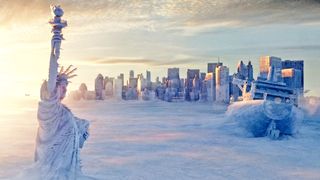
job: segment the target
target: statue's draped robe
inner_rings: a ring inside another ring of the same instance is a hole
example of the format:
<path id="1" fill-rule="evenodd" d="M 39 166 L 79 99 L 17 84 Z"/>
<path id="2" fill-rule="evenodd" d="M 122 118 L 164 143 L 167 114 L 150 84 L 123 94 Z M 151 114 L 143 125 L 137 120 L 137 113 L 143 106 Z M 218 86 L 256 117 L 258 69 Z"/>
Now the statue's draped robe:
<path id="1" fill-rule="evenodd" d="M 81 176 L 80 161 L 79 153 L 88 135 L 88 129 L 89 125 L 88 121 L 75 117 L 67 107 L 60 102 L 58 92 L 53 90 L 53 93 L 49 93 L 46 80 L 41 87 L 41 101 L 39 102 L 38 115 L 39 126 L 36 141 L 35 160 L 41 179 L 75 179 L 79 176 Z"/>

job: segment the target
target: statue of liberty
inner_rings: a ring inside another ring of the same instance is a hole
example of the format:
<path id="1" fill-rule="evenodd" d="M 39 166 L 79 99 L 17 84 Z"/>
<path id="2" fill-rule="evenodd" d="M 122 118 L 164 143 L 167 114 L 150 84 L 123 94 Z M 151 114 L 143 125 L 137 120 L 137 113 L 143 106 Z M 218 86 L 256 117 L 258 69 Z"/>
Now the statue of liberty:
<path id="1" fill-rule="evenodd" d="M 51 6 L 54 18 L 49 22 L 52 26 L 52 31 L 53 35 L 51 43 L 51 50 L 48 80 L 43 82 L 41 88 L 41 92 L 38 110 L 38 118 L 39 126 L 36 140 L 35 159 L 35 165 L 39 179 L 77 179 L 82 177 L 80 162 L 80 150 L 83 146 L 84 142 L 89 136 L 88 132 L 89 124 L 87 120 L 80 119 L 74 116 L 70 109 L 61 103 L 65 96 L 69 79 L 77 75 L 73 74 L 76 69 L 71 66 L 65 69 L 62 66 L 58 73 L 58 61 L 60 54 L 60 48 L 63 37 L 61 33 L 62 29 L 67 26 L 67 22 L 61 19 L 64 12 L 60 6 Z"/>

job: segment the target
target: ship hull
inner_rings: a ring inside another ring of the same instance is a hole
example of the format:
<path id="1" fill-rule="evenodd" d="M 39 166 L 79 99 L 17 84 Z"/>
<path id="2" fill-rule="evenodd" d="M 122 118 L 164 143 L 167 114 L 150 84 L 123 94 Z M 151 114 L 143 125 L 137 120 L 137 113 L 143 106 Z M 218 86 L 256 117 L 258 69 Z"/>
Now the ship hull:
<path id="1" fill-rule="evenodd" d="M 248 101 L 236 102 L 229 106 L 227 112 L 228 116 L 238 122 L 241 127 L 242 127 L 250 133 L 255 137 L 261 137 L 266 136 L 266 132 L 271 122 L 274 121 L 276 125 L 277 130 L 279 130 L 280 134 L 291 135 L 295 133 L 296 131 L 295 125 L 296 121 L 295 117 L 295 113 L 293 113 L 293 109 L 292 105 L 280 104 L 275 103 L 264 100 L 250 100 Z"/>

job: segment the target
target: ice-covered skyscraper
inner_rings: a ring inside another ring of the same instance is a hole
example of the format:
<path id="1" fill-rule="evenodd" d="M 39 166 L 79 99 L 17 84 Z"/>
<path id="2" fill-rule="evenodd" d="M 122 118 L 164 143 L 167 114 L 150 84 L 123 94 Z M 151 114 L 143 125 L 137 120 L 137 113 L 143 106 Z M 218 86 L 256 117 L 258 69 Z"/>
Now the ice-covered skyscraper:
<path id="1" fill-rule="evenodd" d="M 303 95 L 304 89 L 304 61 L 302 60 L 286 60 L 282 62 L 282 75 L 284 83 L 288 84 L 286 85 L 294 89 L 296 89 L 297 93 Z"/>
<path id="2" fill-rule="evenodd" d="M 215 73 L 215 70 L 217 66 L 221 66 L 224 64 L 220 62 L 217 63 L 208 63 L 207 66 L 207 73 Z"/>
<path id="3" fill-rule="evenodd" d="M 113 97 L 117 99 L 117 100 L 121 100 L 122 99 L 123 83 L 123 75 L 122 77 L 120 73 L 120 77 L 119 75 L 118 78 L 114 79 L 113 84 Z"/>
<path id="4" fill-rule="evenodd" d="M 225 103 L 229 103 L 230 99 L 229 92 L 229 68 L 225 66 L 219 66 L 215 68 L 216 80 L 216 101 L 219 102 Z"/>
<path id="5" fill-rule="evenodd" d="M 207 73 L 213 73 L 209 76 L 210 78 L 211 79 L 207 79 L 207 83 L 210 88 L 211 88 L 208 93 L 212 93 L 208 95 L 209 100 L 215 101 L 216 99 L 216 83 L 215 78 L 216 80 L 216 75 L 215 70 L 217 66 L 221 66 L 224 64 L 220 62 L 216 62 L 218 63 L 208 63 L 207 66 Z M 211 80 L 212 80 L 212 82 L 208 82 Z"/>
<path id="6" fill-rule="evenodd" d="M 145 78 L 144 79 L 143 74 L 139 74 L 138 76 L 137 83 L 137 91 L 140 96 L 141 94 L 141 93 L 147 86 L 147 82 Z"/>
<path id="7" fill-rule="evenodd" d="M 132 70 L 130 70 L 129 74 L 129 78 L 134 78 L 134 71 Z"/>
<path id="8" fill-rule="evenodd" d="M 104 79 L 104 85 L 105 95 L 109 97 L 112 97 L 113 95 L 113 85 L 114 79 L 115 78 L 111 77 L 106 76 Z"/>
<path id="9" fill-rule="evenodd" d="M 168 68 L 167 80 L 169 81 L 169 85 L 171 88 L 175 88 L 177 90 L 181 89 L 180 88 L 180 83 L 179 68 Z"/>
<path id="10" fill-rule="evenodd" d="M 242 60 L 238 63 L 237 68 L 237 75 L 239 79 L 246 79 L 248 76 L 248 71 L 247 67 L 243 62 Z"/>
<path id="11" fill-rule="evenodd" d="M 103 74 L 98 74 L 98 75 L 95 80 L 95 89 L 96 99 L 99 100 L 103 100 L 104 98 L 104 79 L 102 75 Z"/>
<path id="12" fill-rule="evenodd" d="M 124 75 L 125 74 L 121 73 L 120 74 L 118 77 L 118 79 L 121 79 L 123 84 L 122 85 L 123 87 L 124 83 Z"/>
<path id="13" fill-rule="evenodd" d="M 247 77 L 248 82 L 252 82 L 254 80 L 253 73 L 253 67 L 251 63 L 251 61 L 249 61 L 247 67 L 248 76 Z"/>
<path id="14" fill-rule="evenodd" d="M 195 92 L 193 92 L 194 88 L 193 89 L 194 82 L 193 84 L 195 77 L 199 78 L 199 77 L 200 70 L 198 69 L 188 69 L 187 72 L 187 77 L 185 81 L 185 99 L 188 101 L 194 100 L 195 94 Z M 199 90 L 200 92 L 200 89 Z"/>
<path id="15" fill-rule="evenodd" d="M 269 70 L 272 68 L 270 67 L 274 67 L 275 75 L 274 81 L 278 82 L 282 82 L 282 74 L 281 76 L 282 65 L 281 58 L 276 57 L 272 56 L 264 56 L 260 57 L 260 74 L 259 78 L 266 80 L 268 78 Z"/>
<path id="16" fill-rule="evenodd" d="M 151 72 L 147 70 L 146 73 L 147 88 L 149 90 L 153 89 L 152 88 L 151 76 Z"/>
<path id="17" fill-rule="evenodd" d="M 214 85 L 214 90 L 213 87 L 213 83 L 215 83 L 215 79 L 213 79 L 213 73 L 211 72 L 212 73 L 207 73 L 205 79 L 206 86 L 207 90 L 207 99 L 209 102 L 213 102 L 214 101 L 213 98 L 213 94 L 217 93 L 215 92 L 216 90 Z"/>
<path id="18" fill-rule="evenodd" d="M 296 88 L 300 88 L 304 89 L 304 61 L 302 60 L 284 60 L 286 61 L 282 61 L 282 69 L 288 69 L 292 68 L 296 70 L 300 70 L 301 72 L 301 78 L 296 79 L 300 82 L 297 82 Z"/>

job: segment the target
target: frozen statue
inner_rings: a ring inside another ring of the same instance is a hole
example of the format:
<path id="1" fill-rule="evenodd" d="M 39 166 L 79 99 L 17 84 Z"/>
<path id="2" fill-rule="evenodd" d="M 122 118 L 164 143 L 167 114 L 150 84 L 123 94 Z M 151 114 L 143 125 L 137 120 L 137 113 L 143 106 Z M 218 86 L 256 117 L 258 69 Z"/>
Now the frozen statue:
<path id="1" fill-rule="evenodd" d="M 67 26 L 66 21 L 61 20 L 63 13 L 63 11 L 60 6 L 51 6 L 54 17 L 50 22 L 52 26 L 52 31 L 53 35 L 52 40 L 52 49 L 50 57 L 49 76 L 48 81 L 44 81 L 41 87 L 41 101 L 39 102 L 38 113 L 38 117 L 39 125 L 36 142 L 35 159 L 35 163 L 37 174 L 37 178 L 31 178 L 34 179 L 47 179 L 45 180 L 58 179 L 77 179 L 82 178 L 80 166 L 80 148 L 82 148 L 85 141 L 88 137 L 89 122 L 86 120 L 80 119 L 74 116 L 70 109 L 61 103 L 65 96 L 69 79 L 75 76 L 74 71 L 77 69 L 70 66 L 65 69 L 62 67 L 58 73 L 58 61 L 60 53 L 61 40 L 63 40 L 61 32 L 63 28 Z"/>

